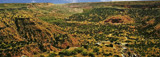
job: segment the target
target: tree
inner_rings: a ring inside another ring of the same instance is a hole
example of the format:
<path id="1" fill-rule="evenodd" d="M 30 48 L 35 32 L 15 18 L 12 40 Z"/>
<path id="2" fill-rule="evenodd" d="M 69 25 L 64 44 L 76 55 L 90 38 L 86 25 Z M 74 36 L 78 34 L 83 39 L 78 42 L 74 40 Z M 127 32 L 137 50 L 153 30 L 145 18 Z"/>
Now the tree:
<path id="1" fill-rule="evenodd" d="M 89 53 L 89 56 L 94 57 L 95 57 L 94 53 L 90 52 L 92 53 Z"/>
<path id="2" fill-rule="evenodd" d="M 83 56 L 87 56 L 88 54 L 88 52 L 84 51 L 81 53 Z"/>
<path id="3" fill-rule="evenodd" d="M 99 52 L 99 47 L 98 49 L 97 47 L 93 49 L 93 52 Z"/>

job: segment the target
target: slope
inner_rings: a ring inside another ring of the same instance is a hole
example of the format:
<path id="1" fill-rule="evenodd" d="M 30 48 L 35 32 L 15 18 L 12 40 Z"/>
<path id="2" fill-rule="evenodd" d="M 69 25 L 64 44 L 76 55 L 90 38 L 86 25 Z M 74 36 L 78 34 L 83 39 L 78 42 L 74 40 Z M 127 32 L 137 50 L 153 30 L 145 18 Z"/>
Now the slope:
<path id="1" fill-rule="evenodd" d="M 2 57 L 5 56 L 9 57 L 12 56 L 19 56 L 24 55 L 31 56 L 40 53 L 48 51 L 58 51 L 58 49 L 67 48 L 65 47 L 72 46 L 78 46 L 78 38 L 74 38 L 72 37 L 68 34 L 67 33 L 60 30 L 60 26 L 59 28 L 58 26 L 49 24 L 34 17 L 33 16 L 31 13 L 29 16 L 29 13 L 18 11 L 20 12 L 12 13 L 11 12 L 7 13 L 8 12 L 2 13 L 0 14 L 1 18 L 0 16 L 0 44 L 0 54 Z"/>

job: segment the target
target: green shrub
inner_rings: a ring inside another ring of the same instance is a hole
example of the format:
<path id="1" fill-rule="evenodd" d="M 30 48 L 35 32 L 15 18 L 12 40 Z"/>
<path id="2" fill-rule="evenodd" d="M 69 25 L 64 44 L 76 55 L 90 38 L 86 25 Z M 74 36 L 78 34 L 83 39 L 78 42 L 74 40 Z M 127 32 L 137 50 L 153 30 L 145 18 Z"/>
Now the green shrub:
<path id="1" fill-rule="evenodd" d="M 99 53 L 101 52 L 96 52 L 97 55 L 101 54 Z"/>
<path id="2" fill-rule="evenodd" d="M 78 54 L 77 53 L 77 52 L 73 50 L 74 51 L 64 50 L 60 52 L 59 51 L 59 55 L 64 55 L 69 56 Z"/>
<path id="3" fill-rule="evenodd" d="M 74 50 L 72 51 L 71 52 L 72 55 L 76 55 L 78 53 Z"/>
<path id="4" fill-rule="evenodd" d="M 89 48 L 89 45 L 83 45 L 84 48 L 87 49 Z"/>
<path id="5" fill-rule="evenodd" d="M 91 57 L 95 57 L 94 53 L 90 52 L 92 53 L 89 53 L 89 56 Z"/>
<path id="6" fill-rule="evenodd" d="M 65 50 L 64 53 L 64 55 L 70 56 L 71 55 L 71 51 Z"/>
<path id="7" fill-rule="evenodd" d="M 98 52 L 99 51 L 99 47 L 98 49 L 97 47 L 93 49 L 93 52 Z"/>
<path id="8" fill-rule="evenodd" d="M 65 55 L 69 56 L 73 54 L 72 53 L 71 51 L 67 51 L 66 50 Z"/>
<path id="9" fill-rule="evenodd" d="M 64 55 L 60 55 L 60 57 L 64 57 Z"/>
<path id="10" fill-rule="evenodd" d="M 48 57 L 55 57 L 57 55 L 55 53 L 51 53 L 51 55 L 50 53 Z"/>
<path id="11" fill-rule="evenodd" d="M 74 55 L 73 55 L 72 57 L 78 57 Z"/>
<path id="12" fill-rule="evenodd" d="M 88 52 L 84 51 L 81 53 L 83 56 L 87 56 L 88 54 Z"/>
<path id="13" fill-rule="evenodd" d="M 44 55 L 40 55 L 40 57 L 46 57 Z"/>
<path id="14" fill-rule="evenodd" d="M 114 57 L 121 57 L 118 55 L 114 55 Z"/>
<path id="15" fill-rule="evenodd" d="M 80 53 L 83 51 L 83 48 L 77 48 L 73 50 L 77 52 Z"/>

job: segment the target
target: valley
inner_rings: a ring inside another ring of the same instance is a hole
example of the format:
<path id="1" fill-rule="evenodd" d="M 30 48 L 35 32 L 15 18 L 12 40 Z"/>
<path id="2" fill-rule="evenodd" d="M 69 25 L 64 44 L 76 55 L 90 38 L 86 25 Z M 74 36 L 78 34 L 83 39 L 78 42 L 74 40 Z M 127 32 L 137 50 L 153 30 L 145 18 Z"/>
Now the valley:
<path id="1" fill-rule="evenodd" d="M 160 1 L 131 1 L 129 2 L 125 1 L 123 2 L 101 2 L 79 3 L 58 4 L 46 3 L 9 3 L 0 4 L 0 57 L 18 57 L 22 56 L 27 57 L 159 57 L 160 51 L 160 14 Z"/>

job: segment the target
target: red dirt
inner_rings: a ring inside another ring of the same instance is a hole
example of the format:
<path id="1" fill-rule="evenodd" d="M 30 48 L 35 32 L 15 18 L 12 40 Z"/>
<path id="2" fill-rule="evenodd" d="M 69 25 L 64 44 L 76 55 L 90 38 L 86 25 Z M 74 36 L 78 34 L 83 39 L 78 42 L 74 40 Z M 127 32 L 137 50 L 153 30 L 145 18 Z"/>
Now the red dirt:
<path id="1" fill-rule="evenodd" d="M 105 23 L 116 24 L 118 23 L 119 24 L 123 23 L 124 24 L 134 23 L 134 20 L 128 16 L 126 14 L 125 16 L 117 15 L 118 16 L 113 16 L 109 18 L 108 18 L 104 21 Z"/>

